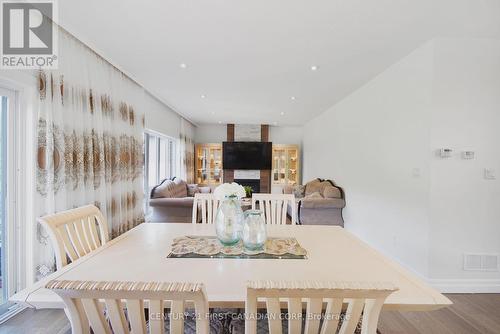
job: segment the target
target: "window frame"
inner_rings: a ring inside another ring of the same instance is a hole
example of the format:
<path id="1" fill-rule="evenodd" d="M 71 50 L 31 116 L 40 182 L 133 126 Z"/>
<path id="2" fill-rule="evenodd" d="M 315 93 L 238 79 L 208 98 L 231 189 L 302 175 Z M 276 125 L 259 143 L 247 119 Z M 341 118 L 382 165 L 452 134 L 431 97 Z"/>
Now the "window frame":
<path id="1" fill-rule="evenodd" d="M 175 138 L 150 129 L 144 129 L 144 185 L 145 193 L 149 194 L 150 190 L 161 181 L 160 175 L 163 173 L 160 168 L 161 162 L 161 140 L 166 140 L 165 146 L 166 150 L 165 154 L 166 162 L 165 170 L 166 178 L 171 178 L 177 175 L 178 155 L 177 148 L 178 150 L 178 139 Z M 150 147 L 150 137 L 155 137 L 156 153 L 157 158 L 156 161 L 156 175 L 155 177 L 156 181 L 154 185 L 150 185 L 149 181 L 150 177 L 149 159 Z"/>
<path id="2" fill-rule="evenodd" d="M 6 256 L 7 264 L 7 279 L 6 288 L 8 297 L 31 285 L 35 282 L 33 266 L 33 255 L 35 224 L 29 224 L 35 220 L 33 208 L 35 171 L 36 133 L 36 117 L 31 95 L 36 92 L 27 81 L 28 77 L 20 76 L 15 78 L 0 77 L 0 89 L 3 95 L 9 96 L 9 111 L 7 115 L 7 130 L 6 137 L 7 141 L 6 154 L 7 160 L 6 164 L 7 188 L 5 200 L 6 206 L 5 216 L 6 220 L 7 248 L 1 256 Z M 0 324 L 23 310 L 26 306 L 6 302 L 2 309 L 8 308 L 0 316 Z"/>

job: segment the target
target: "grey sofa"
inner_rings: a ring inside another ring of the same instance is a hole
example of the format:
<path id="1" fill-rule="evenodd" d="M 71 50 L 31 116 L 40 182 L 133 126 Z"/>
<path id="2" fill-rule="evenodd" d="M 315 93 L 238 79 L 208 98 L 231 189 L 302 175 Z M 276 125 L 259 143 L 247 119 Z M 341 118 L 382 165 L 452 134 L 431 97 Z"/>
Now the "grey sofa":
<path id="1" fill-rule="evenodd" d="M 151 190 L 149 204 L 151 211 L 147 218 L 148 222 L 184 223 L 192 223 L 192 211 L 194 196 L 194 194 L 198 192 L 205 193 L 210 193 L 210 187 L 200 187 L 195 184 L 188 184 L 183 180 L 179 178 L 165 179 Z"/>
<path id="2" fill-rule="evenodd" d="M 283 193 L 295 194 L 296 202 L 297 222 L 304 225 L 329 225 L 344 226 L 344 222 L 342 214 L 342 210 L 345 206 L 345 196 L 342 188 L 338 187 L 330 180 L 323 180 L 319 178 L 309 182 L 305 185 L 295 186 L 289 186 L 284 188 Z M 292 212 L 291 207 L 289 207 L 289 216 Z"/>

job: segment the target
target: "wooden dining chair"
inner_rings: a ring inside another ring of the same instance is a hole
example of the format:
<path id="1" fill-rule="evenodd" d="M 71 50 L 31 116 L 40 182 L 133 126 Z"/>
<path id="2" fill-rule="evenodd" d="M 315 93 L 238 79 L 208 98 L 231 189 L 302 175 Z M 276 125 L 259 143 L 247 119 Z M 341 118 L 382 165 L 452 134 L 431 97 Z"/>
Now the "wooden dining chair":
<path id="1" fill-rule="evenodd" d="M 91 334 L 90 329 L 96 334 L 132 334 L 157 334 L 164 333 L 165 319 L 169 320 L 170 334 L 184 334 L 184 315 L 186 302 L 193 302 L 195 310 L 196 334 L 209 334 L 208 302 L 206 296 L 204 285 L 197 283 L 140 282 L 59 281 L 54 280 L 49 282 L 46 286 L 60 296 L 64 302 L 71 325 L 73 334 Z M 146 322 L 146 315 L 145 308 L 148 309 L 148 322 Z M 167 308 L 171 309 L 170 313 L 166 313 Z"/>
<path id="2" fill-rule="evenodd" d="M 57 270 L 68 264 L 68 259 L 72 262 L 96 249 L 109 241 L 108 229 L 106 220 L 98 208 L 93 205 L 89 205 L 45 216 L 38 219 L 40 223 L 46 230 L 51 240 L 55 253 Z"/>
<path id="3" fill-rule="evenodd" d="M 217 212 L 220 202 L 221 201 L 217 200 L 213 194 L 200 193 L 196 193 L 194 197 L 193 206 L 192 219 L 192 223 L 194 224 L 198 223 L 198 214 L 202 215 L 201 216 L 201 224 L 212 224 L 214 223 Z"/>
<path id="4" fill-rule="evenodd" d="M 252 209 L 254 210 L 258 207 L 264 214 L 266 224 L 276 224 L 281 225 L 286 224 L 287 220 L 287 209 L 289 204 L 291 207 L 291 221 L 292 225 L 296 225 L 296 209 L 295 198 L 293 194 L 252 194 Z"/>
<path id="5" fill-rule="evenodd" d="M 305 325 L 303 333 L 307 334 L 328 333 L 336 333 L 338 326 L 341 325 L 339 334 L 351 334 L 355 331 L 362 316 L 361 334 L 375 334 L 380 312 L 386 298 L 397 289 L 394 285 L 387 283 L 326 282 L 260 281 L 250 281 L 247 286 L 247 294 L 245 319 L 245 334 L 255 334 L 257 326 L 257 302 L 262 300 L 266 303 L 269 333 L 274 334 L 282 333 L 281 303 L 286 302 L 288 307 L 288 333 L 302 333 L 303 315 L 302 303 L 306 301 Z M 343 303 L 349 303 L 344 315 L 341 314 Z M 326 310 L 322 313 L 324 304 L 326 304 Z"/>

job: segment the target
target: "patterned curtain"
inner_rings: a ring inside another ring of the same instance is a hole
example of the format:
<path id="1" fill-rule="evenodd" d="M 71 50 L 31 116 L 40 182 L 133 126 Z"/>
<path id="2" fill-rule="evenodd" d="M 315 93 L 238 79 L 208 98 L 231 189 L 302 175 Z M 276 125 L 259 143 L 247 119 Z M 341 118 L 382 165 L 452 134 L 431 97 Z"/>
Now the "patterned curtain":
<path id="1" fill-rule="evenodd" d="M 193 139 L 194 129 L 193 125 L 189 122 L 182 118 L 181 117 L 180 132 L 180 137 L 179 141 L 180 145 L 180 159 L 181 163 L 180 176 L 183 179 L 188 183 L 194 183 L 194 141 Z"/>
<path id="2" fill-rule="evenodd" d="M 74 38 L 62 32 L 59 41 L 60 45 L 59 70 L 37 72 L 37 82 L 39 93 L 36 106 L 38 111 L 36 187 L 35 211 L 40 216 L 88 204 L 96 204 L 107 218 L 110 236 L 116 237 L 144 221 L 143 204 L 143 146 L 144 114 L 143 108 L 144 90 Z M 35 276 L 37 280 L 55 270 L 53 251 L 45 229 L 37 224 L 35 255 Z"/>

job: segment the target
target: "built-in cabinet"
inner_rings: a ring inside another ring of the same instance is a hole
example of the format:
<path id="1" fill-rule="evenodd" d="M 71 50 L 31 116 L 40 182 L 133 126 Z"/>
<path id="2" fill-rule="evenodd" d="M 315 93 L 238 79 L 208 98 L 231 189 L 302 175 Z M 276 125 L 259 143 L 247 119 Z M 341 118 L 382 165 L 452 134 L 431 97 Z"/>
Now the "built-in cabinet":
<path id="1" fill-rule="evenodd" d="M 271 182 L 275 189 L 282 189 L 282 186 L 289 185 L 295 185 L 300 183 L 300 154 L 298 145 L 286 145 L 274 144 L 273 146 L 271 178 Z M 195 182 L 200 185 L 208 185 L 215 186 L 223 183 L 222 148 L 222 144 L 197 144 L 195 148 L 195 157 L 196 163 L 195 178 Z"/>
<path id="2" fill-rule="evenodd" d="M 221 183 L 223 179 L 222 176 L 223 171 L 222 162 L 222 144 L 197 144 L 195 148 L 195 158 L 196 162 L 195 171 L 195 180 L 198 185 L 217 185 Z"/>
<path id="3" fill-rule="evenodd" d="M 273 145 L 272 166 L 272 172 L 271 179 L 273 185 L 294 185 L 300 183 L 299 149 L 298 145 Z"/>

